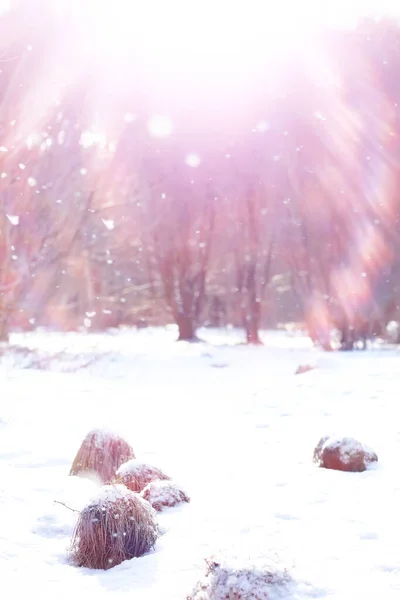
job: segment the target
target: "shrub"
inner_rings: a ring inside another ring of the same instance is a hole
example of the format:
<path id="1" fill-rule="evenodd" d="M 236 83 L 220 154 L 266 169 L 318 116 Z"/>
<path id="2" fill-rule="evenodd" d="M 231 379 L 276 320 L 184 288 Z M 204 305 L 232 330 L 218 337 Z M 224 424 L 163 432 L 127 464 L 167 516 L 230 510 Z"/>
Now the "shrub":
<path id="1" fill-rule="evenodd" d="M 172 482 L 168 480 L 161 480 L 159 481 L 153 481 L 146 486 L 141 493 L 141 496 L 150 503 L 153 508 L 157 511 L 162 511 L 164 507 L 173 507 L 181 503 L 190 502 L 190 498 L 182 489 Z"/>
<path id="2" fill-rule="evenodd" d="M 244 567 L 235 561 L 229 563 L 213 560 L 209 560 L 204 578 L 198 582 L 193 591 L 185 600 L 226 600 L 230 599 L 241 600 L 271 600 L 277 597 L 282 597 L 292 579 L 287 570 L 277 564 L 263 565 L 259 567 L 251 565 Z"/>
<path id="3" fill-rule="evenodd" d="M 121 465 L 130 459 L 135 458 L 134 452 L 130 445 L 120 437 L 110 432 L 102 430 L 93 430 L 87 434 L 80 447 L 71 468 L 70 475 L 97 475 L 103 483 L 107 482 L 114 477 L 115 473 Z"/>
<path id="4" fill-rule="evenodd" d="M 102 487 L 97 497 L 92 500 L 81 512 L 74 531 L 70 551 L 71 559 L 76 566 L 94 569 L 108 569 L 134 557 L 139 557 L 151 550 L 154 546 L 159 533 L 155 518 L 156 514 L 148 502 L 122 485 L 107 485 Z"/>
<path id="5" fill-rule="evenodd" d="M 151 482 L 159 480 L 170 480 L 170 478 L 159 469 L 153 466 L 133 459 L 126 462 L 120 466 L 116 473 L 114 481 L 116 483 L 122 483 L 129 489 L 134 492 L 140 492 Z"/>
<path id="6" fill-rule="evenodd" d="M 340 438 L 324 436 L 319 442 L 314 451 L 314 460 L 321 468 L 353 472 L 360 472 L 364 471 L 373 463 L 379 461 L 376 453 L 353 438 L 346 437 Z"/>

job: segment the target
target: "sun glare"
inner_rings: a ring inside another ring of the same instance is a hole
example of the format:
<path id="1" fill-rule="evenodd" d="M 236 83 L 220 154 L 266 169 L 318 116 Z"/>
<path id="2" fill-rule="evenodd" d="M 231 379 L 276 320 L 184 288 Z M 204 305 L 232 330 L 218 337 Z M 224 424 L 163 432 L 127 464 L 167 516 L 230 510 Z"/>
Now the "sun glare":
<path id="1" fill-rule="evenodd" d="M 154 115 L 150 120 L 148 124 L 148 129 L 151 135 L 155 137 L 164 137 L 169 136 L 172 132 L 173 127 L 172 122 L 169 117 L 161 115 Z"/>
<path id="2" fill-rule="evenodd" d="M 317 0 L 282 0 L 275 2 L 252 0 L 233 2 L 226 0 L 204 0 L 200 3 L 185 2 L 181 0 L 146 0 L 146 2 L 134 0 L 87 0 L 88 36 L 94 32 L 99 44 L 109 52 L 119 52 L 128 47 L 149 58 L 153 55 L 166 61 L 189 62 L 194 63 L 222 61 L 229 62 L 252 59 L 261 49 L 269 51 L 270 58 L 274 58 L 273 51 L 280 48 L 286 50 L 300 45 L 310 34 L 324 27 L 353 27 L 360 16 L 370 14 L 395 13 L 397 4 L 395 0 L 355 0 L 351 2 L 340 0 L 330 4 Z"/>

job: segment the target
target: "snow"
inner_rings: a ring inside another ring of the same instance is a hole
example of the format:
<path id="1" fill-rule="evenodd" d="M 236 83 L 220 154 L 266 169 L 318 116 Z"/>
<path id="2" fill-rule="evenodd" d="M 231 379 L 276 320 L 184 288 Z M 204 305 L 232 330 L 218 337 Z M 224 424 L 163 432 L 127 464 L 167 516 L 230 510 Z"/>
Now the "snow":
<path id="1" fill-rule="evenodd" d="M 89 505 L 92 506 L 92 505 L 103 506 L 108 504 L 117 502 L 123 499 L 128 499 L 132 497 L 133 493 L 123 485 L 117 484 L 115 485 L 104 485 L 98 490 L 92 496 L 89 501 Z M 135 497 L 140 498 L 140 495 Z"/>
<path id="2" fill-rule="evenodd" d="M 113 230 L 115 225 L 115 224 L 114 220 L 108 219 L 102 219 L 102 221 L 105 226 L 108 230 Z"/>
<path id="3" fill-rule="evenodd" d="M 145 463 L 135 459 L 131 459 L 123 464 L 118 468 L 116 475 L 121 477 L 128 476 L 140 476 L 144 477 L 147 475 L 151 476 L 153 472 L 158 470 L 157 467 Z"/>
<path id="4" fill-rule="evenodd" d="M 12 335 L 12 346 L 24 345 L 40 353 L 58 355 L 43 368 L 28 368 L 18 352 L 0 361 L 1 393 L 0 418 L 0 559 L 3 589 L 11 589 L 13 598 L 36 593 L 41 598 L 78 596 L 123 598 L 128 592 L 141 600 L 186 599 L 204 573 L 205 559 L 216 554 L 237 560 L 238 565 L 267 560 L 272 554 L 280 558 L 296 585 L 286 599 L 397 600 L 400 592 L 400 568 L 398 559 L 400 482 L 398 459 L 400 452 L 398 393 L 400 381 L 400 357 L 396 349 L 383 347 L 364 352 L 323 354 L 313 349 L 306 338 L 281 332 L 264 332 L 265 347 L 248 347 L 236 344 L 244 338 L 235 330 L 199 332 L 209 343 L 175 343 L 176 331 L 173 327 L 103 334 L 62 334 L 42 332 Z M 97 482 L 67 475 L 75 455 L 88 430 L 106 427 L 130 442 L 139 460 L 157 466 L 190 491 L 191 503 L 162 511 L 157 517 L 163 533 L 152 553 L 103 572 L 76 568 L 67 563 L 67 551 L 78 514 L 65 506 L 80 511 L 98 491 Z M 313 450 L 321 437 L 332 430 L 368 443 L 380 457 L 376 468 L 362 473 L 345 473 L 318 468 L 313 461 Z M 311 364 L 316 368 L 303 376 L 294 376 L 298 364 Z"/>
<path id="5" fill-rule="evenodd" d="M 102 448 L 106 445 L 109 445 L 110 443 L 118 441 L 120 438 L 118 434 L 108 428 L 97 428 L 92 430 L 87 434 L 86 438 L 93 438 L 94 444 L 96 448 Z"/>
<path id="6" fill-rule="evenodd" d="M 12 225 L 18 225 L 19 223 L 19 216 L 15 215 L 8 215 L 8 214 L 6 215 L 8 219 Z"/>

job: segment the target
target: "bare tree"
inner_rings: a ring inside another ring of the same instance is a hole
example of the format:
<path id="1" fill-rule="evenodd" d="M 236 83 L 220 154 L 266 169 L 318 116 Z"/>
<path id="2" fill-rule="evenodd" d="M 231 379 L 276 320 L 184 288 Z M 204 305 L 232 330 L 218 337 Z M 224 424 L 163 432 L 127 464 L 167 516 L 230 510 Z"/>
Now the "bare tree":
<path id="1" fill-rule="evenodd" d="M 196 331 L 205 300 L 207 275 L 209 266 L 215 219 L 215 202 L 212 192 L 203 188 L 198 194 L 187 188 L 181 189 L 179 194 L 172 196 L 167 193 L 153 190 L 145 208 L 149 233 L 149 239 L 147 249 L 151 253 L 152 261 L 162 285 L 164 297 L 179 330 L 179 340 L 194 340 Z"/>
<path id="2" fill-rule="evenodd" d="M 259 331 L 266 291 L 272 275 L 272 264 L 275 241 L 274 223 L 268 205 L 270 198 L 267 191 L 250 186 L 243 197 L 238 198 L 238 213 L 234 211 L 235 216 L 240 215 L 236 222 L 235 231 L 233 238 L 233 248 L 236 277 L 237 300 L 240 307 L 241 320 L 245 330 L 247 343 L 252 344 L 260 344 Z"/>

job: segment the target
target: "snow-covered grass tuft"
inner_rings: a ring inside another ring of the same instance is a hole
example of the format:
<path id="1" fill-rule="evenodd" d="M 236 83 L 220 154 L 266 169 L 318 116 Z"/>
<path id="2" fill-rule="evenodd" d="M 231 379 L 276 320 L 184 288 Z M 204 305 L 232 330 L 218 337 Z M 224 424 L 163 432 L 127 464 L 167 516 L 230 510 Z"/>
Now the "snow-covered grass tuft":
<path id="1" fill-rule="evenodd" d="M 217 560 L 213 558 L 206 561 L 207 567 L 204 577 L 197 583 L 187 600 L 274 600 L 278 598 L 288 597 L 289 587 L 293 582 L 288 570 L 275 561 L 265 561 L 261 564 L 249 564 L 245 565 L 237 559 L 227 560 Z"/>
<path id="2" fill-rule="evenodd" d="M 122 485 L 108 485 L 102 487 L 98 493 L 81 512 L 73 536 L 70 551 L 72 562 L 79 567 L 108 570 L 126 560 L 144 555 L 154 547 L 159 533 L 154 511 L 148 502 Z"/>
<path id="3" fill-rule="evenodd" d="M 365 471 L 370 465 L 378 461 L 378 457 L 374 451 L 357 440 L 349 437 L 336 437 L 324 436 L 319 442 L 314 451 L 314 460 L 323 468 L 346 471 L 357 472 Z"/>
<path id="4" fill-rule="evenodd" d="M 170 477 L 166 475 L 158 468 L 152 465 L 147 464 L 137 460 L 131 459 L 119 467 L 116 473 L 114 482 L 124 484 L 129 489 L 134 492 L 140 492 L 151 482 L 162 480 L 170 480 Z"/>
<path id="5" fill-rule="evenodd" d="M 117 435 L 112 432 L 100 429 L 96 429 L 89 432 L 83 441 L 75 458 L 70 471 L 70 475 L 86 475 L 90 477 L 97 476 L 102 483 L 110 481 L 114 476 L 120 466 L 128 460 L 135 456 L 132 448 L 127 442 Z"/>
<path id="6" fill-rule="evenodd" d="M 148 501 L 155 510 L 161 512 L 164 508 L 177 506 L 178 504 L 191 502 L 189 496 L 176 484 L 167 480 L 158 480 L 150 483 L 142 490 L 141 495 L 144 499 Z"/>

